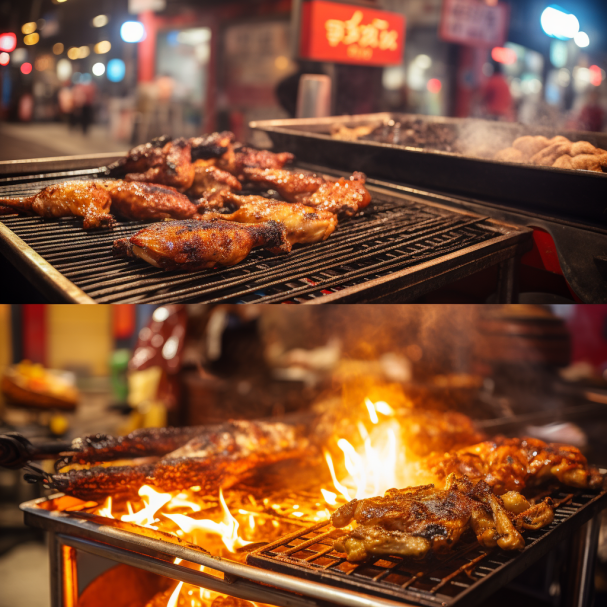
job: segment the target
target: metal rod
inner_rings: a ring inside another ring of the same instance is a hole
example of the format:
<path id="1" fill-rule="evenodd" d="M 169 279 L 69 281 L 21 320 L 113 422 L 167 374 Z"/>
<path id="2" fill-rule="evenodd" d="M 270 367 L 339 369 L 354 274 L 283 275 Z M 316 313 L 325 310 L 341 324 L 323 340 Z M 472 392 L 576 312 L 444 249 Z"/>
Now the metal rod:
<path id="1" fill-rule="evenodd" d="M 146 555 L 121 549 L 84 539 L 61 535 L 61 542 L 68 546 L 135 567 L 210 590 L 223 593 L 247 600 L 265 602 L 282 607 L 312 607 L 319 603 L 286 592 L 258 584 L 233 575 L 226 576 L 225 580 Z M 336 592 L 332 587 L 297 579 L 302 594 L 344 605 L 364 607 L 382 606 L 389 607 L 403 606 L 408 607 L 405 603 L 367 597 L 353 592 L 340 590 Z M 264 584 L 278 587 L 282 574 L 254 570 L 259 572 Z M 213 568 L 213 564 L 204 566 Z M 343 597 L 344 593 L 350 596 Z"/>

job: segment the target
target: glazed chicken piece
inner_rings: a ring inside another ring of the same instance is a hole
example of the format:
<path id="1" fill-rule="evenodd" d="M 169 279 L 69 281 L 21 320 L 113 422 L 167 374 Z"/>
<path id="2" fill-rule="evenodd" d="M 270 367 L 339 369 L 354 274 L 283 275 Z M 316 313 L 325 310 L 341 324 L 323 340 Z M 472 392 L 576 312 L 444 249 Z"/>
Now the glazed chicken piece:
<path id="1" fill-rule="evenodd" d="M 240 223 L 256 224 L 272 220 L 277 221 L 285 226 L 287 240 L 291 246 L 297 243 L 313 243 L 326 240 L 335 230 L 338 222 L 336 216 L 326 211 L 320 211 L 299 203 L 287 203 L 269 199 L 259 196 L 241 196 L 228 192 L 224 197 L 224 204 L 236 209 L 231 214 L 209 213 L 204 212 L 214 207 L 203 202 L 199 205 L 198 209 L 205 219 L 219 218 Z"/>
<path id="2" fill-rule="evenodd" d="M 182 138 L 171 141 L 164 138 L 158 138 L 149 143 L 138 146 L 129 151 L 127 157 L 109 166 L 110 174 L 116 176 L 123 176 L 128 181 L 147 182 L 171 186 L 181 191 L 188 189 L 192 184 L 194 177 L 194 170 L 191 159 L 191 150 L 189 142 Z"/>
<path id="3" fill-rule="evenodd" d="M 341 177 L 338 181 L 332 182 L 328 181 L 320 186 L 318 190 L 309 196 L 302 200 L 306 205 L 314 207 L 318 210 L 328 211 L 336 214 L 339 216 L 351 217 L 355 215 L 362 209 L 368 206 L 371 201 L 371 196 L 365 186 L 366 176 L 360 172 L 356 172 L 348 179 Z"/>
<path id="4" fill-rule="evenodd" d="M 524 546 L 524 541 L 517 527 L 524 528 L 525 516 L 533 518 L 535 523 L 542 526 L 551 522 L 552 504 L 549 499 L 516 515 L 509 511 L 503 501 L 493 494 L 490 487 L 482 481 L 474 484 L 466 477 L 458 478 L 453 474 L 448 477 L 445 489 L 436 489 L 434 485 L 388 490 L 383 497 L 353 500 L 333 513 L 331 520 L 334 527 L 342 528 L 355 521 L 358 525 L 345 536 L 337 540 L 334 545 L 336 551 L 346 553 L 348 561 L 361 561 L 372 555 L 397 555 L 422 559 L 431 550 L 437 553 L 444 553 L 452 549 L 466 530 L 471 527 L 481 545 L 488 548 L 498 546 L 505 550 L 521 550 Z M 541 509 L 544 517 L 537 515 Z"/>
<path id="5" fill-rule="evenodd" d="M 36 195 L 28 197 L 15 199 L 0 199 L 0 204 L 20 213 L 36 215 L 46 218 L 54 218 L 75 216 L 84 217 L 83 225 L 84 229 L 94 229 L 113 226 L 114 218 L 109 214 L 111 202 L 110 195 L 101 184 L 93 181 L 73 181 L 48 186 Z"/>
<path id="6" fill-rule="evenodd" d="M 274 169 L 282 169 L 285 164 L 292 162 L 294 158 L 293 154 L 287 152 L 275 153 L 265 150 L 257 150 L 247 147 L 235 147 L 230 145 L 228 149 L 217 161 L 217 166 L 231 173 L 241 180 L 245 168 Z"/>
<path id="7" fill-rule="evenodd" d="M 578 449 L 572 446 L 544 442 L 538 439 L 497 437 L 459 450 L 428 458 L 424 466 L 440 481 L 444 480 L 452 473 L 466 475 L 474 480 L 483 479 L 492 487 L 493 492 L 499 495 L 511 490 L 519 491 L 527 487 L 537 486 L 549 480 L 555 480 L 566 485 L 582 488 L 599 488 L 603 482 L 603 478 L 597 470 L 588 467 L 587 460 Z"/>
<path id="8" fill-rule="evenodd" d="M 355 172 L 349 179 L 341 178 L 336 181 L 327 180 L 319 176 L 284 170 L 272 169 L 245 169 L 243 171 L 243 179 L 260 186 L 275 189 L 284 199 L 292 202 L 297 201 L 313 207 L 343 216 L 351 217 L 370 203 L 371 197 L 365 186 L 366 177 L 363 173 Z"/>
<path id="9" fill-rule="evenodd" d="M 232 266 L 245 259 L 254 247 L 263 247 L 275 253 L 284 253 L 291 249 L 286 237 L 286 230 L 281 224 L 271 221 L 263 224 L 247 225 L 223 221 L 202 221 L 193 219 L 180 221 L 169 221 L 154 224 L 141 230 L 130 237 L 117 240 L 113 243 L 113 252 L 116 257 L 138 257 L 156 267 L 169 271 L 179 270 L 189 272 L 212 268 L 216 266 Z"/>
<path id="10" fill-rule="evenodd" d="M 204 197 L 205 201 L 210 205 L 212 204 L 219 209 L 222 205 L 224 194 L 227 193 L 241 190 L 242 186 L 236 177 L 230 173 L 215 166 L 212 161 L 204 160 L 197 160 L 194 164 L 195 175 L 193 183 L 188 191 L 188 195 L 194 198 Z"/>
<path id="11" fill-rule="evenodd" d="M 244 168 L 243 173 L 244 179 L 247 183 L 251 183 L 259 186 L 263 188 L 270 188 L 275 190 L 279 193 L 281 197 L 290 202 L 300 202 L 310 195 L 318 190 L 326 181 L 323 177 L 304 173 L 299 171 L 292 171 L 281 169 L 274 169 Z"/>
<path id="12" fill-rule="evenodd" d="M 228 131 L 217 132 L 197 137 L 190 138 L 189 142 L 191 149 L 191 158 L 193 162 L 200 159 L 206 159 L 219 158 L 228 151 L 235 138 L 233 133 Z"/>
<path id="13" fill-rule="evenodd" d="M 116 180 L 114 181 L 105 181 L 101 183 L 110 195 L 112 203 L 111 207 L 113 211 L 125 218 L 138 220 L 187 219 L 193 217 L 196 213 L 196 206 L 190 201 L 188 197 L 171 187 L 146 183 Z"/>

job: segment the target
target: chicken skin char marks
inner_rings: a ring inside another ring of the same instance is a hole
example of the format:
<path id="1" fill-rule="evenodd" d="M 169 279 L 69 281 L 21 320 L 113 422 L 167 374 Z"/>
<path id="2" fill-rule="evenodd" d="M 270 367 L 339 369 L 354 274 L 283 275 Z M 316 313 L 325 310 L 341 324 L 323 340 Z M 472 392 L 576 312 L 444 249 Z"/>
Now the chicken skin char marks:
<path id="1" fill-rule="evenodd" d="M 190 138 L 189 142 L 191 149 L 191 158 L 193 162 L 200 159 L 205 159 L 218 158 L 225 154 L 229 149 L 235 138 L 234 133 L 227 131 L 222 132 L 218 132 Z"/>
<path id="2" fill-rule="evenodd" d="M 104 187 L 99 183 L 91 181 L 72 181 L 48 186 L 34 196 L 16 199 L 0 199 L 0 203 L 20 213 L 36 215 L 46 218 L 56 218 L 74 216 L 84 217 L 83 226 L 85 230 L 110 227 L 114 224 L 114 218 L 109 214 L 111 205 L 111 197 Z"/>
<path id="3" fill-rule="evenodd" d="M 204 160 L 197 160 L 194 164 L 195 174 L 193 184 L 186 193 L 193 198 L 198 198 L 203 197 L 209 204 L 213 203 L 216 207 L 221 207 L 223 199 L 225 193 L 242 191 L 242 185 L 235 176 L 228 172 L 215 166 L 212 161 Z"/>
<path id="4" fill-rule="evenodd" d="M 115 180 L 100 183 L 109 192 L 112 202 L 112 211 L 128 219 L 142 220 L 179 219 L 188 219 L 196 215 L 196 207 L 189 198 L 172 187 L 146 183 Z"/>
<path id="5" fill-rule="evenodd" d="M 368 206 L 371 201 L 371 196 L 365 186 L 366 176 L 360 172 L 356 172 L 348 179 L 342 177 L 336 181 L 327 180 L 322 177 L 284 170 L 264 169 L 245 169 L 244 174 L 245 180 L 260 186 L 275 189 L 285 200 L 294 201 L 342 216 L 351 217 L 355 215 L 362 209 Z"/>
<path id="6" fill-rule="evenodd" d="M 129 151 L 125 158 L 108 167 L 112 176 L 124 176 L 125 180 L 153 183 L 171 186 L 181 191 L 185 191 L 192 185 L 194 177 L 194 169 L 191 158 L 191 150 L 190 145 L 186 139 L 165 140 L 167 138 L 160 138 L 149 143 L 138 146 Z"/>
<path id="7" fill-rule="evenodd" d="M 293 162 L 295 158 L 293 154 L 286 152 L 278 153 L 274 153 L 267 150 L 257 150 L 245 146 L 237 147 L 230 145 L 228 149 L 216 162 L 218 167 L 234 175 L 240 180 L 244 180 L 244 173 L 245 169 L 281 169 L 287 164 Z"/>
<path id="8" fill-rule="evenodd" d="M 136 495 L 139 488 L 146 483 L 167 491 L 199 485 L 207 492 L 214 493 L 221 487 L 226 488 L 231 486 L 256 467 L 264 466 L 309 454 L 309 444 L 297 427 L 282 423 L 243 421 L 232 421 L 224 424 L 197 429 L 194 437 L 154 463 L 137 466 L 127 466 L 95 467 L 87 469 L 76 469 L 58 473 L 45 481 L 49 486 L 82 499 L 98 499 L 108 495 L 121 496 Z"/>
<path id="9" fill-rule="evenodd" d="M 236 209 L 230 214 L 221 214 L 213 211 L 213 205 L 204 201 L 199 205 L 198 210 L 205 218 L 221 218 L 232 222 L 255 224 L 271 220 L 278 221 L 286 227 L 286 236 L 291 246 L 297 243 L 313 243 L 326 240 L 334 231 L 337 226 L 337 217 L 333 214 L 326 211 L 320 211 L 299 203 L 287 203 L 269 199 L 259 196 L 243 196 L 227 193 L 223 199 L 225 205 Z"/>
<path id="10" fill-rule="evenodd" d="M 525 543 L 520 531 L 524 529 L 538 529 L 553 522 L 552 500 L 548 498 L 533 506 L 518 494 L 506 502 L 493 494 L 490 487 L 482 481 L 474 484 L 467 477 L 457 478 L 454 474 L 449 476 L 444 489 L 436 489 L 434 485 L 388 490 L 384 496 L 352 501 L 336 510 L 330 519 L 334 527 L 342 528 L 353 522 L 357 523 L 356 528 L 334 542 L 335 551 L 346 553 L 348 561 L 355 562 L 361 561 L 373 555 L 396 555 L 423 559 L 431 550 L 436 553 L 446 553 L 455 546 L 466 530 L 471 529 L 483 547 L 490 548 L 497 546 L 505 550 L 523 550 Z"/>
<path id="11" fill-rule="evenodd" d="M 499 495 L 511 490 L 521 490 L 527 487 L 537 486 L 547 481 L 556 480 L 566 485 L 581 488 L 599 488 L 604 481 L 598 470 L 588 467 L 586 459 L 576 447 L 546 442 L 530 438 L 510 438 L 498 437 L 456 451 L 430 457 L 425 463 L 425 467 L 440 481 L 445 479 L 452 473 L 469 476 L 473 480 L 482 479 L 492 487 L 494 493 Z"/>
<path id="12" fill-rule="evenodd" d="M 233 266 L 245 259 L 254 247 L 263 247 L 275 253 L 286 253 L 291 249 L 286 236 L 285 227 L 275 222 L 268 222 L 264 224 L 248 225 L 215 220 L 211 221 L 192 220 L 170 221 L 154 224 L 141 230 L 132 236 L 114 241 L 113 252 L 115 257 L 137 257 L 158 268 L 169 271 L 177 270 L 189 272 L 212 268 L 216 266 Z"/>

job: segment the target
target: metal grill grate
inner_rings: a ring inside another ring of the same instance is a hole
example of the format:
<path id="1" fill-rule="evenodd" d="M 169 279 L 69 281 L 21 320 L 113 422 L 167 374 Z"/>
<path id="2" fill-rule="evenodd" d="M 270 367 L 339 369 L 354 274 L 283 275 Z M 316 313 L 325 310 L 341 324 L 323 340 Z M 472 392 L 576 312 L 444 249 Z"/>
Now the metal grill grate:
<path id="1" fill-rule="evenodd" d="M 245 261 L 232 268 L 184 274 L 163 272 L 139 260 L 113 259 L 111 252 L 112 241 L 133 234 L 144 225 L 136 221 L 118 222 L 114 228 L 87 232 L 82 229 L 80 219 L 70 217 L 49 222 L 39 217 L 1 216 L 0 221 L 66 278 L 98 303 L 164 303 L 180 301 L 207 303 L 221 302 L 250 303 L 305 302 L 367 283 L 371 286 L 376 279 L 388 278 L 396 272 L 477 247 L 493 245 L 502 237 L 498 248 L 506 248 L 521 237 L 521 231 L 485 218 L 418 202 L 404 196 L 373 189 L 373 203 L 363 214 L 339 225 L 338 230 L 326 242 L 298 247 L 287 257 L 275 257 L 263 250 L 254 250 Z M 46 186 L 66 179 L 104 177 L 102 169 L 77 171 L 0 180 L 0 197 L 31 195 Z"/>
<path id="2" fill-rule="evenodd" d="M 524 532 L 526 547 L 522 553 L 505 552 L 499 549 L 487 550 L 481 548 L 472 534 L 465 535 L 452 552 L 443 557 L 433 556 L 421 561 L 394 556 L 373 557 L 361 563 L 351 563 L 333 549 L 333 541 L 346 533 L 343 529 L 336 529 L 327 521 L 292 534 L 265 546 L 248 555 L 247 562 L 260 567 L 301 577 L 312 580 L 393 599 L 404 599 L 411 603 L 424 606 L 453 605 L 464 599 L 468 605 L 495 591 L 495 583 L 512 580 L 527 564 L 526 556 L 534 552 L 537 559 L 539 550 L 543 554 L 555 546 L 567 526 L 585 512 L 587 521 L 595 508 L 605 507 L 607 492 L 595 493 L 580 491 L 569 493 L 556 490 L 551 494 L 557 505 L 553 523 L 539 530 Z"/>

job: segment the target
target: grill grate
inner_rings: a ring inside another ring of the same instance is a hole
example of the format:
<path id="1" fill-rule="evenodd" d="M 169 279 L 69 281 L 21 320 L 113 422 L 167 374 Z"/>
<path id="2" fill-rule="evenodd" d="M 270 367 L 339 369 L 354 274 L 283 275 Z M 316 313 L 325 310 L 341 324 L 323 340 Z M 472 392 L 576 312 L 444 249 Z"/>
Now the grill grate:
<path id="1" fill-rule="evenodd" d="M 373 557 L 361 563 L 349 563 L 342 554 L 333 550 L 333 541 L 347 533 L 342 529 L 336 529 L 328 522 L 322 522 L 284 537 L 257 550 L 247 556 L 247 563 L 260 567 L 386 598 L 406 599 L 410 603 L 423 606 L 454 605 L 465 598 L 467 605 L 494 591 L 496 587 L 489 581 L 498 577 L 507 581 L 514 578 L 513 565 L 526 566 L 526 555 L 537 553 L 542 545 L 544 554 L 559 541 L 558 532 L 564 532 L 568 521 L 583 511 L 590 517 L 594 506 L 605 508 L 607 492 L 595 493 L 580 491 L 571 493 L 555 490 L 550 494 L 557 504 L 553 523 L 539 530 L 524 532 L 526 547 L 522 553 L 512 554 L 499 549 L 487 550 L 481 548 L 472 534 L 465 535 L 452 552 L 443 557 L 433 556 L 421 561 L 395 556 Z"/>
<path id="2" fill-rule="evenodd" d="M 1 216 L 0 221 L 66 278 L 98 303 L 147 303 L 190 302 L 275 303 L 280 302 L 301 303 L 390 275 L 397 271 L 460 252 L 472 246 L 493 244 L 507 233 L 519 238 L 520 231 L 496 223 L 486 217 L 474 216 L 418 202 L 404 196 L 375 191 L 372 187 L 373 203 L 359 216 L 341 224 L 329 240 L 314 245 L 298 246 L 287 257 L 275 257 L 265 251 L 255 249 L 245 261 L 232 268 L 184 274 L 164 272 L 139 260 L 113 259 L 110 246 L 115 239 L 132 235 L 145 224 L 137 221 L 119 221 L 114 228 L 87 232 L 82 229 L 80 219 L 74 218 L 47 221 L 39 217 Z M 98 169 L 5 179 L 0 181 L 0 197 L 32 195 L 47 185 L 69 179 L 104 177 L 103 169 Z M 513 243 L 503 240 L 503 248 Z"/>

